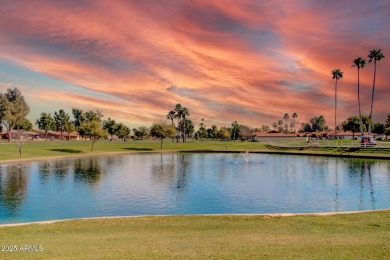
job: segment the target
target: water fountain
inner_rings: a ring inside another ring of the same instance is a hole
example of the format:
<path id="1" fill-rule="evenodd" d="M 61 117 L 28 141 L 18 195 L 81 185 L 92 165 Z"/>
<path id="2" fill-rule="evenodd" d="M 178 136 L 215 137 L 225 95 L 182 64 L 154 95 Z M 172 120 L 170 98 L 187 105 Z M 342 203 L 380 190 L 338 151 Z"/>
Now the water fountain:
<path id="1" fill-rule="evenodd" d="M 243 163 L 245 164 L 249 164 L 250 162 L 249 158 L 250 159 L 249 153 L 247 150 L 245 153 L 241 153 L 242 157 L 243 155 L 244 161 Z"/>

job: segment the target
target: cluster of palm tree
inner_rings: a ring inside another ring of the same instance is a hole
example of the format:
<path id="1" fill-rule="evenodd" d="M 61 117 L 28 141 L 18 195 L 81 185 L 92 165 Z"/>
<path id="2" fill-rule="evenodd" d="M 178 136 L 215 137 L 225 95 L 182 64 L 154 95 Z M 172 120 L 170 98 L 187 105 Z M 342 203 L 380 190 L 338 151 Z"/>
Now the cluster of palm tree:
<path id="1" fill-rule="evenodd" d="M 173 110 L 169 111 L 167 115 L 167 119 L 171 120 L 173 126 L 174 125 L 174 119 L 178 119 L 178 124 L 176 128 L 179 134 L 179 137 L 181 134 L 183 142 L 183 144 L 186 140 L 186 132 L 188 124 L 191 124 L 187 118 L 186 120 L 186 116 L 190 116 L 189 111 L 190 110 L 178 103 Z M 176 138 L 178 143 L 179 138 Z"/>
<path id="2" fill-rule="evenodd" d="M 369 58 L 368 63 L 374 62 L 374 67 L 373 84 L 372 89 L 371 102 L 369 118 L 369 125 L 368 134 L 371 135 L 372 116 L 374 100 L 375 88 L 376 78 L 377 62 L 386 57 L 384 55 L 381 51 L 381 49 L 374 49 L 369 51 L 368 58 Z M 357 88 L 358 108 L 359 112 L 360 128 L 361 136 L 363 136 L 363 126 L 361 109 L 360 92 L 360 69 L 364 68 L 366 64 L 366 60 L 360 56 L 353 60 L 353 67 L 357 68 L 358 75 Z M 343 73 L 340 69 L 336 69 L 331 72 L 332 77 L 335 81 L 335 133 L 337 139 L 337 82 L 343 77 Z"/>
<path id="3" fill-rule="evenodd" d="M 290 117 L 288 113 L 286 113 L 283 115 L 283 119 L 279 119 L 278 121 L 273 123 L 272 126 L 275 129 L 273 130 L 278 130 L 279 132 L 283 132 L 288 133 L 293 131 L 295 134 L 296 130 L 295 127 L 296 123 L 296 119 L 298 116 L 298 115 L 295 111 L 292 115 L 293 121 L 290 122 L 290 125 L 288 123 L 288 119 L 290 119 Z M 285 120 L 284 127 L 283 125 L 283 121 L 284 120 Z M 290 130 L 289 129 L 290 126 Z"/>

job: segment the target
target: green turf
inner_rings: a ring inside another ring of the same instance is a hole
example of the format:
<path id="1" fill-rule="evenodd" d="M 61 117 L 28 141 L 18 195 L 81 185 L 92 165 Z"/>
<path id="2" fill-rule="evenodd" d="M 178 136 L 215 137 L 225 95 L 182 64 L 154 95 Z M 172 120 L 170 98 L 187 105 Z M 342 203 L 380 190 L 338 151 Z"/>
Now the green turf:
<path id="1" fill-rule="evenodd" d="M 0 227 L 0 236 L 2 245 L 14 245 L 18 248 L 16 252 L 0 252 L 1 259 L 128 259 L 164 259 L 168 258 L 185 259 L 284 259 L 292 258 L 307 259 L 387 259 L 390 254 L 390 210 L 364 213 L 328 216 L 303 216 L 281 217 L 259 216 L 186 216 L 77 220 L 59 222 L 52 224 L 33 224 L 25 226 L 7 227 Z M 20 251 L 20 245 L 33 245 L 44 251 L 32 252 Z"/>
<path id="2" fill-rule="evenodd" d="M 202 141 L 190 139 L 185 143 L 174 143 L 170 140 L 165 140 L 163 144 L 163 149 L 160 150 L 160 140 L 148 140 L 110 141 L 103 140 L 97 142 L 93 152 L 90 152 L 91 146 L 91 141 L 31 141 L 24 144 L 22 151 L 22 159 L 27 159 L 43 157 L 70 156 L 124 152 L 137 152 L 184 151 L 240 151 L 286 153 L 305 154 L 312 154 L 342 156 L 368 156 L 384 158 L 390 158 L 390 147 L 386 141 L 378 147 L 362 148 L 357 146 L 352 148 L 344 147 L 336 147 L 336 143 L 331 141 L 320 141 L 320 147 L 307 148 L 305 142 L 271 142 L 273 143 L 230 141 Z M 20 159 L 16 142 L 9 143 L 4 141 L 0 143 L 0 161 Z M 344 142 L 345 146 L 349 142 Z"/>

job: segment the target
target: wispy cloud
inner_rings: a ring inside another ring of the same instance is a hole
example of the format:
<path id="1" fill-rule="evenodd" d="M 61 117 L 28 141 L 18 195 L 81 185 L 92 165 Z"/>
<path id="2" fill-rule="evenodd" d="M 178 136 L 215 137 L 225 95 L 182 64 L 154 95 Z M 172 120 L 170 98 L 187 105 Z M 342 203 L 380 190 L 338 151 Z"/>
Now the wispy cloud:
<path id="1" fill-rule="evenodd" d="M 38 1 L 4 1 L 0 10 L 0 59 L 72 85 L 72 89 L 54 84 L 46 87 L 46 91 L 39 99 L 51 102 L 54 98 L 59 107 L 89 106 L 93 109 L 100 109 L 108 116 L 136 124 L 148 123 L 164 118 L 167 112 L 178 102 L 191 109 L 192 117 L 196 122 L 202 117 L 219 124 L 228 124 L 234 120 L 257 127 L 264 123 L 271 124 L 285 113 L 297 112 L 301 121 L 307 120 L 314 115 L 323 114 L 332 122 L 334 89 L 330 73 L 333 68 L 341 68 L 345 74 L 339 89 L 339 117 L 344 118 L 357 112 L 356 89 L 356 69 L 350 67 L 354 58 L 367 55 L 370 49 L 381 48 L 386 55 L 390 40 L 389 18 L 390 4 L 386 1 L 328 1 L 324 2 L 305 0 L 272 2 L 266 1 L 121 1 Z M 390 112 L 388 102 L 390 95 L 388 84 L 390 80 L 390 68 L 388 59 L 384 59 L 379 65 L 378 70 L 375 118 L 383 120 L 385 114 Z M 370 91 L 373 71 L 371 65 L 362 71 L 361 77 L 364 113 L 368 112 Z M 6 72 L 13 84 L 18 85 L 25 75 Z"/>

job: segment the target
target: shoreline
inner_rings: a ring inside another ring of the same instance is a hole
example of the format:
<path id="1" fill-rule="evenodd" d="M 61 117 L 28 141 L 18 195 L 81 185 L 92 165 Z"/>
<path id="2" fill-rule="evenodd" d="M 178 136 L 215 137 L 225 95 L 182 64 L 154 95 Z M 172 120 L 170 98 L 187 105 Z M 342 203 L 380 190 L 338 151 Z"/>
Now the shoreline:
<path id="1" fill-rule="evenodd" d="M 269 217 L 283 217 L 306 216 L 325 216 L 344 215 L 365 213 L 374 212 L 389 211 L 390 209 L 378 209 L 374 210 L 351 211 L 335 212 L 323 212 L 301 213 L 252 213 L 244 214 L 246 213 L 232 214 L 195 214 L 173 215 L 140 215 L 118 216 L 92 217 L 82 218 L 59 219 L 55 220 L 36 221 L 16 223 L 4 224 L 0 224 L 0 228 L 7 227 L 11 227 L 31 225 L 35 224 L 39 225 L 43 225 L 54 224 L 60 222 L 65 222 L 79 220 L 96 220 L 117 219 L 140 218 L 150 218 L 173 217 L 230 217 L 260 216 Z"/>
<path id="2" fill-rule="evenodd" d="M 35 157 L 18 159 L 0 160 L 0 165 L 5 164 L 21 162 L 30 162 L 48 160 L 54 160 L 67 159 L 89 157 L 95 157 L 109 155 L 143 154 L 177 153 L 239 153 L 248 151 L 249 153 L 270 154 L 311 156 L 335 157 L 344 158 L 374 159 L 386 160 L 390 160 L 390 155 L 382 155 L 374 154 L 376 155 L 360 154 L 339 154 L 323 152 L 314 152 L 284 151 L 262 150 L 215 150 L 199 149 L 197 150 L 182 150 L 142 151 L 122 151 L 104 152 L 83 154 L 71 155 L 69 154 L 65 155 L 61 155 L 41 157 Z"/>

